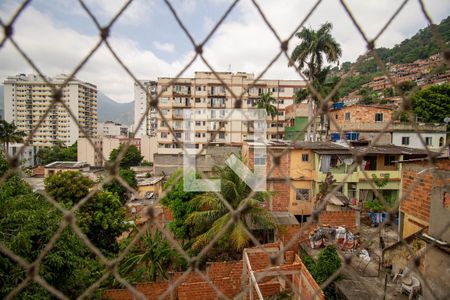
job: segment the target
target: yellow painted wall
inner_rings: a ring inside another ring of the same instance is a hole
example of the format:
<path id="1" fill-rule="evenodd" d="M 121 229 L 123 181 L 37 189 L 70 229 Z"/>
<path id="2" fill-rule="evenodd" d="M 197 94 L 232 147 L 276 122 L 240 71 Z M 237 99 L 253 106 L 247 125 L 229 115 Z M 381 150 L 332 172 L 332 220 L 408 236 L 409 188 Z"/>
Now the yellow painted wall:
<path id="1" fill-rule="evenodd" d="M 298 180 L 294 180 L 296 181 L 291 181 L 290 194 L 290 199 L 289 210 L 292 214 L 297 215 L 311 215 L 314 203 L 313 199 L 312 190 L 312 181 Z M 296 189 L 301 189 L 299 188 L 306 189 L 310 189 L 310 201 L 304 201 L 296 200 Z"/>
<path id="2" fill-rule="evenodd" d="M 312 179 L 314 172 L 314 154 L 311 150 L 295 149 L 291 149 L 290 153 L 291 157 L 290 158 L 290 174 L 291 178 L 296 179 L 300 179 L 303 175 L 304 179 Z M 309 154 L 309 162 L 302 162 L 302 154 Z"/>
<path id="3" fill-rule="evenodd" d="M 403 223 L 403 228 L 402 237 L 405 238 L 419 231 L 425 227 L 429 226 L 429 224 L 411 215 L 409 215 L 405 213 L 402 221 Z M 419 226 L 415 223 L 423 224 L 423 227 Z"/>

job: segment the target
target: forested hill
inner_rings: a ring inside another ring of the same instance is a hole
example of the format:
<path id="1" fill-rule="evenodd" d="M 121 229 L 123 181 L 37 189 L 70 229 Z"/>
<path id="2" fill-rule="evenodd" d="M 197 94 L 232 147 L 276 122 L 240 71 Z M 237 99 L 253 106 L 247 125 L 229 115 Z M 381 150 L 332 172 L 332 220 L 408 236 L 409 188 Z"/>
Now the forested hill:
<path id="1" fill-rule="evenodd" d="M 439 49 L 433 38 L 432 33 L 431 26 L 422 29 L 410 38 L 404 40 L 399 44 L 390 49 L 388 48 L 376 48 L 376 52 L 385 64 L 389 62 L 393 64 L 405 63 L 409 63 L 419 59 L 424 59 L 439 52 Z M 444 41 L 448 45 L 450 38 L 450 15 L 435 27 Z M 377 66 L 374 60 L 366 60 L 357 67 L 357 70 L 362 74 L 374 73 L 378 71 Z M 342 63 L 342 69 L 346 70 L 350 69 L 351 64 L 348 62 Z M 364 57 L 361 57 L 357 60 L 364 59 Z"/>

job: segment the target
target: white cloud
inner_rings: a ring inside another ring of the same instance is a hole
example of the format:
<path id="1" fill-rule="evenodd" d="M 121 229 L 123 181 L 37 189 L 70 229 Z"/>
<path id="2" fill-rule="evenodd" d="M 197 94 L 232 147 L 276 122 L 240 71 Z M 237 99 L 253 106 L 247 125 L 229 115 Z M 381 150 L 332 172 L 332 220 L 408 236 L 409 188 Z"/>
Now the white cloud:
<path id="1" fill-rule="evenodd" d="M 153 44 L 155 47 L 157 49 L 161 51 L 167 52 L 169 53 L 173 53 L 175 50 L 175 45 L 172 43 L 167 43 L 156 41 L 154 41 Z"/>
<path id="2" fill-rule="evenodd" d="M 217 71 L 227 71 L 231 65 L 231 71 L 244 71 L 259 74 L 279 51 L 279 44 L 259 15 L 251 1 L 239 3 L 232 13 L 232 19 L 226 20 L 204 48 L 204 55 Z M 46 75 L 52 76 L 61 73 L 70 73 L 97 42 L 99 37 L 79 33 L 75 28 L 68 28 L 30 5 L 19 19 L 15 27 L 14 37 Z M 114 33 L 109 41 L 119 56 L 138 78 L 149 79 L 166 76 L 175 76 L 194 55 L 193 50 L 180 56 L 176 61 L 169 63 L 160 58 L 150 51 L 139 46 L 139 42 L 126 37 L 116 37 Z M 103 45 L 77 75 L 78 78 L 96 84 L 100 90 L 118 101 L 130 101 L 133 97 L 133 82 Z M 333 34 L 344 50 L 342 61 L 355 59 L 365 52 L 366 45 L 337 0 L 323 0 L 306 25 L 315 28 L 328 20 L 334 24 Z M 287 38 L 313 5 L 313 0 L 297 2 L 289 0 L 259 1 L 262 9 L 282 39 Z M 370 38 L 374 37 L 402 1 L 400 0 L 347 0 L 348 4 L 358 21 Z M 427 25 L 426 21 L 416 1 L 410 1 L 405 8 L 381 37 L 376 46 L 391 47 Z M 19 73 L 33 72 L 9 42 L 0 51 L 0 79 Z M 299 78 L 292 68 L 287 68 L 287 59 L 283 56 L 270 67 L 264 78 Z M 153 1 L 134 1 L 127 15 L 125 22 L 139 22 L 140 19 L 148 17 L 149 9 Z M 123 2 L 117 0 L 90 0 L 90 7 L 97 7 L 96 13 L 108 19 Z M 426 5 L 431 15 L 437 22 L 450 13 L 450 2 L 427 0 Z M 176 43 L 154 41 L 153 44 L 157 49 L 168 52 L 175 52 Z M 198 59 L 183 76 L 191 76 L 196 71 L 209 69 Z M 211 26 L 209 16 L 195 16 L 195 10 L 192 17 L 204 18 L 203 26 Z M 174 41 L 182 39 L 179 31 L 175 33 L 167 33 Z M 288 45 L 291 52 L 298 40 L 294 37 Z M 195 7 L 196 1 L 188 1 L 187 7 Z M 141 12 L 142 4 L 145 8 Z"/>

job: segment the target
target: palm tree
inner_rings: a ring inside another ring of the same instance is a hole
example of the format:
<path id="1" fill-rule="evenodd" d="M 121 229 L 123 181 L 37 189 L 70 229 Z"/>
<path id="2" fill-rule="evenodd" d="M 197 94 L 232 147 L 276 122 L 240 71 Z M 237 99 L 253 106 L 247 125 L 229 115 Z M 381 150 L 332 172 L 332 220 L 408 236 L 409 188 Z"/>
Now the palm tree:
<path id="1" fill-rule="evenodd" d="M 141 238 L 138 244 L 132 248 L 131 253 L 127 255 L 123 262 L 120 265 L 120 273 L 124 275 L 133 282 L 150 281 L 155 281 L 166 277 L 168 270 L 177 270 L 182 265 L 183 260 L 176 250 L 171 247 L 160 231 L 153 229 L 154 233 L 152 234 L 150 228 Z M 122 246 L 126 247 L 127 243 Z"/>
<path id="2" fill-rule="evenodd" d="M 256 102 L 256 106 L 258 109 L 262 109 L 266 110 L 268 116 L 270 116 L 273 122 L 275 116 L 278 116 L 278 112 L 277 108 L 274 104 L 276 103 L 276 100 L 271 92 L 266 92 L 268 93 L 262 93 L 259 98 Z M 277 134 L 278 132 L 278 123 L 277 125 Z M 270 126 L 268 126 L 269 130 Z"/>
<path id="3" fill-rule="evenodd" d="M 1 119 L 0 124 L 0 142 L 2 142 L 4 152 L 7 153 L 9 148 L 9 144 L 12 143 L 19 143 L 23 142 L 23 137 L 27 136 L 24 132 L 20 131 L 18 131 L 16 127 L 13 123 L 9 123 Z"/>
<path id="4" fill-rule="evenodd" d="M 299 63 L 298 67 L 308 77 L 309 81 L 314 87 L 322 85 L 324 81 L 323 74 L 324 76 L 323 70 L 324 60 L 329 63 L 334 63 L 338 61 L 342 54 L 342 51 L 340 46 L 331 34 L 332 24 L 328 22 L 321 25 L 317 31 L 309 28 L 304 28 L 299 32 L 295 34 L 301 41 L 292 52 L 290 64 L 291 65 L 295 62 Z M 318 99 L 313 94 L 309 100 L 310 104 L 309 111 L 309 118 L 311 119 L 318 106 Z M 313 139 L 315 140 L 316 137 L 315 126 L 313 126 Z M 311 140 L 311 125 L 308 129 L 308 135 Z M 324 77 L 328 74 L 327 70 Z"/>
<path id="5" fill-rule="evenodd" d="M 215 169 L 221 181 L 221 195 L 235 210 L 239 208 L 240 212 L 239 221 L 232 224 L 225 233 L 221 240 L 229 242 L 233 250 L 242 250 L 245 246 L 249 244 L 250 239 L 243 228 L 256 228 L 265 230 L 276 229 L 275 220 L 269 211 L 262 206 L 270 195 L 266 192 L 257 192 L 250 198 L 246 200 L 252 191 L 230 167 L 226 166 Z M 198 234 L 192 245 L 192 249 L 199 249 L 210 242 L 226 225 L 232 219 L 232 215 L 216 193 L 207 192 L 195 197 L 191 202 L 198 209 L 190 214 L 186 220 L 187 224 L 192 225 L 196 228 Z"/>

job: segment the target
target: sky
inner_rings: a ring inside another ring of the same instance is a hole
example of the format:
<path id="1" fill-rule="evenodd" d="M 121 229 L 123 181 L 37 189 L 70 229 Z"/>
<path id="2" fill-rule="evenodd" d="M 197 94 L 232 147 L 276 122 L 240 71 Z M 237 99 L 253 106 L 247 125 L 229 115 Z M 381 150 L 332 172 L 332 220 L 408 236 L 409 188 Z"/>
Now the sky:
<path id="1" fill-rule="evenodd" d="M 139 79 L 153 79 L 176 76 L 195 55 L 194 48 L 163 0 L 134 0 L 111 29 L 109 40 L 116 53 Z M 14 26 L 14 37 L 16 41 L 46 75 L 69 74 L 96 44 L 99 39 L 98 29 L 77 0 L 34 0 L 19 17 Z M 204 56 L 216 71 L 249 72 L 257 75 L 261 73 L 278 52 L 280 47 L 278 42 L 259 14 L 251 0 L 240 0 L 204 47 Z M 134 87 L 132 79 L 117 62 L 107 48 L 102 45 L 75 76 L 79 79 L 95 84 L 99 90 L 118 102 L 128 102 L 133 100 Z M 316 28 L 327 21 L 333 24 L 332 34 L 341 45 L 343 54 L 340 62 L 353 61 L 365 52 L 365 43 L 338 0 L 322 0 L 306 23 L 306 27 Z M 229 0 L 169 0 L 197 44 L 205 38 L 233 1 Z M 317 0 L 258 0 L 257 2 L 271 24 L 283 40 L 292 34 Z M 369 38 L 373 38 L 404 0 L 346 0 L 347 4 Z M 391 47 L 414 34 L 428 25 L 417 0 L 410 0 L 376 43 L 377 47 Z M 2 82 L 8 76 L 24 73 L 35 73 L 9 41 L 0 50 L 0 78 Z M 86 4 L 102 25 L 106 25 L 125 2 L 121 0 L 85 0 Z M 274 79 L 301 79 L 288 65 L 287 59 L 282 55 L 270 68 L 263 78 Z M 434 22 L 438 23 L 450 14 L 450 0 L 423 0 Z M 17 0 L 1 0 L 0 5 L 0 17 L 3 23 L 9 22 L 13 13 L 21 3 Z M 183 74 L 184 78 L 192 76 L 195 71 L 210 71 L 199 57 Z M 295 36 L 289 43 L 289 54 L 299 41 Z"/>

